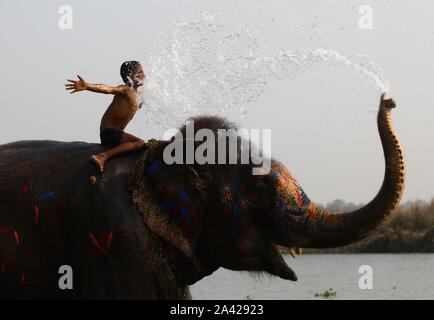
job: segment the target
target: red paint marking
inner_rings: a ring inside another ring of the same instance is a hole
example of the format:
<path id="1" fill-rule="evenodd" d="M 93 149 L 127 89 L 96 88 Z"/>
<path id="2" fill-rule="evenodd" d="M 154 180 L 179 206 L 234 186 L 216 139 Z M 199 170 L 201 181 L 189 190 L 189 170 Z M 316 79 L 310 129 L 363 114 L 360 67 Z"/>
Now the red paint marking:
<path id="1" fill-rule="evenodd" d="M 299 185 L 298 181 L 295 179 L 283 165 L 279 165 L 278 169 L 279 169 L 282 175 L 290 181 L 297 185 Z"/>
<path id="2" fill-rule="evenodd" d="M 97 251 L 99 251 L 103 253 L 106 251 L 104 250 L 103 250 L 98 241 L 92 233 L 89 234 L 92 244 L 99 250 Z"/>
<path id="3" fill-rule="evenodd" d="M 29 185 L 24 185 L 23 190 L 22 189 L 23 193 L 28 193 L 29 191 Z"/>
<path id="4" fill-rule="evenodd" d="M 34 208 L 35 212 L 35 223 L 38 224 L 39 214 L 39 209 L 37 205 L 36 204 Z"/>
<path id="5" fill-rule="evenodd" d="M 108 250 L 109 249 L 112 243 L 113 237 L 113 233 L 111 229 L 110 231 L 107 239 L 106 250 Z"/>
<path id="6" fill-rule="evenodd" d="M 14 229 L 13 235 L 15 239 L 17 246 L 20 245 L 20 238 L 18 232 L 15 230 Z"/>
<path id="7" fill-rule="evenodd" d="M 93 233 L 89 233 L 89 236 L 93 246 L 85 248 L 85 251 L 89 253 L 90 254 L 97 256 L 107 254 L 107 252 L 111 246 L 113 241 L 113 232 L 114 231 L 110 230 L 106 238 L 104 234 L 105 233 L 101 232 L 100 232 L 98 236 L 98 241 L 97 239 Z"/>
<path id="8" fill-rule="evenodd" d="M 26 279 L 26 274 L 24 273 L 21 274 L 21 279 L 20 281 L 23 285 L 25 283 Z"/>
<path id="9" fill-rule="evenodd" d="M 318 216 L 315 211 L 314 207 L 312 207 L 309 211 L 309 230 L 314 230 L 315 226 L 315 224 L 317 223 L 316 219 L 317 221 Z"/>
<path id="10" fill-rule="evenodd" d="M 300 190 L 299 192 L 298 187 L 295 191 L 297 199 L 297 203 L 299 207 L 302 207 L 303 206 L 301 196 Z"/>

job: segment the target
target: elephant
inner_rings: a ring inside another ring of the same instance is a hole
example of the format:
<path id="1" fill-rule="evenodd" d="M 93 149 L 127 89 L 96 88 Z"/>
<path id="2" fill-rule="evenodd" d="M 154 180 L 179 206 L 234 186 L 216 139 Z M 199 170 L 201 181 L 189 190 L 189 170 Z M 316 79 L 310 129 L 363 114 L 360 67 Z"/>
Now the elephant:
<path id="1" fill-rule="evenodd" d="M 343 246 L 361 240 L 376 230 L 395 210 L 399 204 L 404 190 L 405 166 L 403 152 L 392 124 L 391 111 L 395 106 L 393 99 L 381 97 L 377 122 L 385 160 L 385 173 L 383 183 L 377 195 L 366 205 L 354 211 L 341 213 L 329 212 L 310 200 L 294 177 L 282 163 L 273 158 L 268 174 L 252 175 L 252 161 L 244 164 L 166 164 L 163 158 L 164 148 L 172 141 L 150 139 L 142 150 L 110 159 L 101 175 L 89 160 L 90 155 L 106 150 L 102 145 L 82 142 L 36 141 L 20 141 L 0 146 L 0 299 L 191 299 L 189 286 L 220 268 L 235 270 L 266 273 L 288 280 L 298 280 L 295 272 L 287 265 L 279 251 L 279 246 L 293 248 L 291 252 L 299 252 L 301 248 L 323 248 Z M 220 117 L 198 115 L 195 119 L 195 130 L 210 128 L 216 133 L 219 128 L 232 129 L 235 125 Z M 72 280 L 70 287 L 62 287 L 63 276 L 62 267 L 70 267 Z"/>

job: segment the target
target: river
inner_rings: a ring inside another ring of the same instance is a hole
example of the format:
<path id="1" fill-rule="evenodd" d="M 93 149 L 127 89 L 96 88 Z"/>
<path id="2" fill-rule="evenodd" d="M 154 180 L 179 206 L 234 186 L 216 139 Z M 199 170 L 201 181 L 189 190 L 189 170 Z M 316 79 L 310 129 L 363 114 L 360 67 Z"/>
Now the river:
<path id="1" fill-rule="evenodd" d="M 256 275 L 251 273 L 230 271 L 222 268 L 190 287 L 194 299 L 280 299 L 420 299 L 434 299 L 434 254 L 306 254 L 294 258 L 285 254 L 285 260 L 298 276 L 298 281 L 294 282 L 267 275 Z M 372 289 L 360 289 L 359 284 L 359 279 L 370 275 L 365 272 L 359 274 L 359 267 L 368 264 L 372 269 Z M 322 296 L 316 297 L 315 293 L 322 293 L 326 291 L 335 292 L 336 296 L 326 298 Z"/>

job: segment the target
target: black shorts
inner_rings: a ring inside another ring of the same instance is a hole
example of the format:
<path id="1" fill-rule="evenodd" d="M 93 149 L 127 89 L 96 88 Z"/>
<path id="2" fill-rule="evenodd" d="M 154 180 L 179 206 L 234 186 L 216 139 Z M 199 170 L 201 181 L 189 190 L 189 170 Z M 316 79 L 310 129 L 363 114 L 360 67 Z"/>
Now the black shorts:
<path id="1" fill-rule="evenodd" d="M 100 134 L 101 144 L 105 146 L 111 147 L 115 147 L 121 144 L 122 135 L 125 133 L 122 131 L 117 130 L 113 128 L 105 128 L 100 131 Z"/>

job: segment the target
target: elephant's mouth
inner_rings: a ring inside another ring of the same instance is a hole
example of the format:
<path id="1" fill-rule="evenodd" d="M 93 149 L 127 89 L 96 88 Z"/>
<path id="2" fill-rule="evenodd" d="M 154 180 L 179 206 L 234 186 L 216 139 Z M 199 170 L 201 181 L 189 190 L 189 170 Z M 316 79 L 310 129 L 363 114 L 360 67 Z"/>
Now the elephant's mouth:
<path id="1" fill-rule="evenodd" d="M 195 283 L 204 277 L 209 275 L 220 267 L 234 271 L 246 271 L 254 273 L 267 273 L 285 280 L 297 281 L 298 279 L 297 275 L 290 267 L 285 260 L 284 256 L 289 257 L 285 253 L 283 257 L 278 248 L 274 243 L 269 249 L 266 256 L 242 256 L 237 259 L 224 259 L 219 261 L 216 268 L 205 268 L 201 269 L 201 276 L 190 280 L 188 283 L 190 285 Z M 301 248 L 290 248 L 289 252 L 294 258 L 301 253 Z"/>
<path id="2" fill-rule="evenodd" d="M 277 245 L 270 241 L 265 247 L 262 247 L 262 254 L 258 255 L 256 250 L 256 254 L 248 255 L 244 255 L 239 253 L 238 258 L 234 259 L 233 256 L 229 257 L 225 254 L 221 256 L 217 256 L 219 266 L 234 271 L 247 271 L 255 273 L 268 273 L 286 280 L 297 281 L 297 275 L 288 265 L 281 253 Z M 292 249 L 290 254 L 295 254 L 300 251 Z"/>
<path id="3" fill-rule="evenodd" d="M 274 244 L 274 249 L 276 254 L 272 259 L 270 267 L 267 271 L 269 273 L 279 277 L 286 280 L 297 281 L 297 276 L 295 272 L 291 269 L 285 261 L 283 257 L 280 253 L 278 247 Z M 291 255 L 294 257 L 299 254 L 301 254 L 301 249 L 297 248 L 290 248 L 289 250 Z"/>

